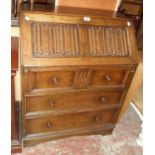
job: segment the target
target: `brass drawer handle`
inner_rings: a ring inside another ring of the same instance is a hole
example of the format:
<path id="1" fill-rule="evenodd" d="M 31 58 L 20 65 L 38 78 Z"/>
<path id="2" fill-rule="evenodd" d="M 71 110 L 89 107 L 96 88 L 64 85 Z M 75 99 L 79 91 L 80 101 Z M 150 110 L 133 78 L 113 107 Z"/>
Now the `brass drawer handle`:
<path id="1" fill-rule="evenodd" d="M 56 77 L 52 77 L 51 79 L 54 84 L 57 85 L 58 85 L 59 81 Z"/>
<path id="2" fill-rule="evenodd" d="M 49 105 L 50 107 L 54 107 L 55 103 L 54 101 L 49 101 Z"/>
<path id="3" fill-rule="evenodd" d="M 50 122 L 48 122 L 47 125 L 48 128 L 52 128 L 53 124 Z"/>
<path id="4" fill-rule="evenodd" d="M 105 78 L 108 82 L 112 81 L 112 80 L 111 76 L 107 75 L 106 74 Z"/>
<path id="5" fill-rule="evenodd" d="M 101 96 L 100 99 L 102 102 L 103 103 L 107 102 L 106 101 L 105 97 L 103 96 Z"/>

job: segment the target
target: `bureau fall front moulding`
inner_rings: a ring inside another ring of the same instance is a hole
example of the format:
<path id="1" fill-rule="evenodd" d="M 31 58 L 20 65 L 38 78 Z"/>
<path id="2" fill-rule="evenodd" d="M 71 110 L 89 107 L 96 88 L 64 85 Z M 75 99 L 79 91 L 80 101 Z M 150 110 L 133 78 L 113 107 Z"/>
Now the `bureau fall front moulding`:
<path id="1" fill-rule="evenodd" d="M 100 134 L 102 135 L 111 134 L 120 116 L 124 107 L 124 101 L 138 64 L 137 51 L 134 30 L 132 21 L 125 19 L 113 17 L 102 12 L 86 12 L 66 9 L 61 7 L 52 11 L 22 10 L 20 16 L 20 39 L 21 61 L 22 99 L 22 134 L 24 146 L 31 146 L 38 143 L 69 136 Z"/>

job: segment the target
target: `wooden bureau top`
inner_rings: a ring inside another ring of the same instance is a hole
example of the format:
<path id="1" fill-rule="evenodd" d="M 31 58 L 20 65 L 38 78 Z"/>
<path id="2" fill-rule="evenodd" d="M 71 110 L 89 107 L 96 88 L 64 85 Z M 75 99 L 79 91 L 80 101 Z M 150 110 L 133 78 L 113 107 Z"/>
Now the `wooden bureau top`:
<path id="1" fill-rule="evenodd" d="M 80 65 L 103 65 L 108 64 L 112 65 L 129 64 L 138 64 L 136 41 L 135 37 L 133 24 L 131 20 L 122 18 L 116 18 L 114 12 L 97 10 L 60 7 L 51 8 L 53 7 L 42 5 L 34 5 L 34 9 L 30 9 L 29 5 L 23 5 L 20 17 L 21 35 L 21 61 L 22 65 L 27 66 L 57 66 Z"/>

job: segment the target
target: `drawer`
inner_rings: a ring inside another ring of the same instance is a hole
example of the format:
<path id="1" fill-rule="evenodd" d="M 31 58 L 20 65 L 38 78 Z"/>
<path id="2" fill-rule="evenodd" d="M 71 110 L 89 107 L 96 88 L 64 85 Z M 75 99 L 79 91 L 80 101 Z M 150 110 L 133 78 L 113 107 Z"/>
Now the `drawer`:
<path id="1" fill-rule="evenodd" d="M 27 96 L 26 99 L 26 113 L 29 112 L 42 111 L 46 111 L 58 109 L 70 108 L 77 107 L 96 106 L 114 104 L 119 104 L 122 95 L 122 91 L 116 91 L 118 92 L 112 91 L 103 92 L 99 91 L 94 91 L 92 92 L 85 92 L 67 93 L 57 94 L 53 95 L 35 96 Z"/>
<path id="2" fill-rule="evenodd" d="M 98 111 L 86 112 L 71 114 L 54 116 L 50 116 L 34 118 L 30 118 L 26 120 L 26 134 L 40 133 L 45 132 L 55 131 L 67 129 L 76 128 L 80 128 L 89 126 L 94 125 L 102 125 L 105 123 L 112 122 L 114 118 L 116 111 L 117 110 L 113 110 L 105 111 L 102 110 Z"/>
<path id="3" fill-rule="evenodd" d="M 57 71 L 33 71 L 31 72 L 31 76 L 30 80 L 32 80 L 32 84 L 31 88 L 34 90 L 37 89 L 42 89 L 59 88 L 72 87 L 73 85 L 75 71 L 65 70 L 67 71 L 59 70 Z"/>
<path id="4" fill-rule="evenodd" d="M 110 87 L 117 86 L 125 86 L 126 83 L 129 75 L 130 71 L 129 71 L 125 69 L 106 69 L 108 70 L 104 69 L 106 70 L 94 70 L 92 73 L 92 77 L 90 82 L 90 86 L 112 86 Z"/>

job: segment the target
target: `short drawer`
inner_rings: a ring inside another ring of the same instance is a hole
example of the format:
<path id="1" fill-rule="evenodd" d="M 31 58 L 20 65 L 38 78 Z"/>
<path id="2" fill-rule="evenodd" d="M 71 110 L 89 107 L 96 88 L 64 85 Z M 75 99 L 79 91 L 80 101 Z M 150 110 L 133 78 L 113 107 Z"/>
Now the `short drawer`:
<path id="1" fill-rule="evenodd" d="M 121 69 L 122 68 L 118 69 L 109 69 L 105 70 L 107 69 L 101 70 L 94 70 L 92 73 L 92 77 L 90 82 L 90 86 L 100 86 L 98 87 L 105 86 L 109 86 L 113 87 L 118 86 L 125 86 L 126 83 L 129 76 L 130 71 L 125 69 Z"/>
<path id="2" fill-rule="evenodd" d="M 29 79 L 33 82 L 31 82 L 32 86 L 31 86 L 33 90 L 42 89 L 59 88 L 72 87 L 73 85 L 75 71 L 65 70 L 67 71 L 59 70 L 57 71 L 32 71 L 30 75 L 31 78 Z"/>
<path id="3" fill-rule="evenodd" d="M 94 125 L 101 125 L 105 123 L 112 122 L 114 118 L 116 112 L 116 108 L 115 110 L 105 111 L 102 110 L 100 111 L 85 112 L 72 114 L 62 115 L 54 116 L 50 116 L 34 118 L 30 118 L 26 120 L 26 134 L 40 133 L 45 132 L 55 131 L 67 129 L 76 128 L 80 128 L 89 126 Z"/>
<path id="4" fill-rule="evenodd" d="M 52 95 L 34 96 L 27 96 L 26 99 L 26 113 L 29 112 L 42 111 L 46 111 L 58 109 L 62 109 L 69 108 L 77 107 L 96 106 L 114 104 L 119 104 L 122 95 L 122 91 L 109 91 L 105 92 L 101 91 L 94 91 L 92 92 L 82 92 L 58 94 Z"/>

